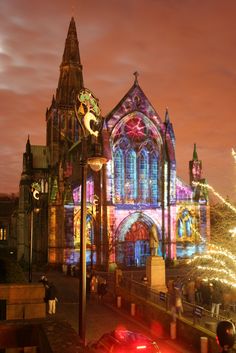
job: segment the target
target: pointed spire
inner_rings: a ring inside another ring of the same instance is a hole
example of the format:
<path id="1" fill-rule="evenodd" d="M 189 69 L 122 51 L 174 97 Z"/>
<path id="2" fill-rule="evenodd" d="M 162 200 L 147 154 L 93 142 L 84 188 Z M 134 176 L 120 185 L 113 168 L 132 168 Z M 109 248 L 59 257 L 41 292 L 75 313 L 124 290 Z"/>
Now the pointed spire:
<path id="1" fill-rule="evenodd" d="M 170 120 L 168 110 L 168 108 L 166 108 L 165 117 L 165 121 L 166 125 L 169 124 Z"/>
<path id="2" fill-rule="evenodd" d="M 63 56 L 63 60 L 62 64 L 67 64 L 71 63 L 80 64 L 80 56 L 78 43 L 76 27 L 75 22 L 73 17 L 72 16 L 69 27 L 66 40 L 64 52 Z"/>
<path id="3" fill-rule="evenodd" d="M 26 146 L 25 153 L 24 151 L 23 158 L 23 168 L 22 175 L 30 175 L 32 169 L 33 163 L 33 156 L 31 151 L 31 147 L 29 135 L 28 136 Z"/>
<path id="4" fill-rule="evenodd" d="M 193 160 L 198 160 L 198 156 L 196 147 L 196 143 L 194 143 L 193 157 Z"/>
<path id="5" fill-rule="evenodd" d="M 29 154 L 31 153 L 31 149 L 30 138 L 28 134 L 28 137 L 26 145 L 26 153 Z"/>
<path id="6" fill-rule="evenodd" d="M 66 40 L 65 42 L 65 46 L 61 65 L 60 66 L 60 74 L 56 96 L 56 103 L 60 106 L 67 107 L 69 108 L 73 106 L 74 108 L 74 101 L 76 96 L 83 86 L 83 82 L 82 67 L 80 60 L 79 44 L 78 42 L 75 22 L 72 16 L 69 27 Z"/>
<path id="7" fill-rule="evenodd" d="M 138 85 L 138 78 L 139 74 L 136 70 L 133 74 L 135 77 L 134 85 Z"/>
<path id="8" fill-rule="evenodd" d="M 52 98 L 52 102 L 51 105 L 53 109 L 56 105 L 56 102 L 54 94 Z"/>

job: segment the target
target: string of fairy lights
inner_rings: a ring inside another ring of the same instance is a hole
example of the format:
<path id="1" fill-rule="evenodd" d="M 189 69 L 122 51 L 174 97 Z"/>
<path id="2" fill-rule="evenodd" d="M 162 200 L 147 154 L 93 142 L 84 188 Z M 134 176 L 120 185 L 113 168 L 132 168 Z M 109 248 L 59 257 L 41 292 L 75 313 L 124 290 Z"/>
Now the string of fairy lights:
<path id="1" fill-rule="evenodd" d="M 208 242 L 207 245 L 206 252 L 201 255 L 196 255 L 192 258 L 186 263 L 194 265 L 195 270 L 196 269 L 200 271 L 202 280 L 208 282 L 215 281 L 228 286 L 232 288 L 236 288 L 236 256 L 230 251 L 226 248 L 214 243 Z M 236 208 L 222 197 L 213 187 L 208 184 L 204 184 L 199 182 L 193 182 L 193 186 L 199 186 L 205 188 L 209 190 L 228 207 L 234 212 L 236 213 Z M 236 236 L 236 227 L 229 230 L 232 239 Z M 233 157 L 236 162 L 236 152 L 232 150 Z M 199 232 L 198 234 L 201 240 L 203 240 Z M 233 248 L 230 241 L 229 247 Z M 197 232 L 196 230 L 193 231 Z"/>

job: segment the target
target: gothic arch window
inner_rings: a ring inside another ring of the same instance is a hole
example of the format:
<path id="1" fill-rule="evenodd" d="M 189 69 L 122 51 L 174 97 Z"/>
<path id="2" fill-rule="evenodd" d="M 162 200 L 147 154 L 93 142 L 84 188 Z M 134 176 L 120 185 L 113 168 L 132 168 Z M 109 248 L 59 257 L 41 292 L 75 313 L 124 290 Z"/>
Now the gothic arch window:
<path id="1" fill-rule="evenodd" d="M 114 167 L 115 187 L 115 199 L 118 203 L 123 198 L 124 194 L 124 156 L 122 150 L 119 148 L 115 151 L 114 156 Z"/>
<path id="2" fill-rule="evenodd" d="M 152 152 L 150 156 L 150 197 L 152 203 L 157 203 L 159 198 L 158 181 L 159 176 L 158 159 L 157 154 L 154 152 Z"/>
<path id="3" fill-rule="evenodd" d="M 160 164 L 159 156 L 162 144 L 162 140 L 157 128 L 152 121 L 143 114 L 139 112 L 133 112 L 120 120 L 112 131 L 111 143 L 113 155 L 113 170 L 114 182 L 113 180 L 115 199 L 115 203 L 146 203 L 157 204 L 158 200 L 158 181 Z"/>
<path id="4" fill-rule="evenodd" d="M 149 185 L 149 179 L 148 181 L 149 173 L 148 153 L 146 150 L 147 149 L 142 149 L 138 159 L 138 163 L 139 183 L 139 201 L 144 203 L 148 201 Z"/>
<path id="5" fill-rule="evenodd" d="M 136 158 L 137 160 L 136 152 L 133 150 L 129 150 L 126 155 L 126 168 L 125 172 L 126 176 L 125 183 L 125 190 L 126 200 L 129 201 L 136 200 L 137 196 L 137 173 Z"/>
<path id="6" fill-rule="evenodd" d="M 180 214 L 179 216 L 177 226 L 178 224 L 178 237 L 182 240 L 188 240 L 192 235 L 192 230 L 193 218 L 189 210 L 187 209 L 183 209 Z"/>

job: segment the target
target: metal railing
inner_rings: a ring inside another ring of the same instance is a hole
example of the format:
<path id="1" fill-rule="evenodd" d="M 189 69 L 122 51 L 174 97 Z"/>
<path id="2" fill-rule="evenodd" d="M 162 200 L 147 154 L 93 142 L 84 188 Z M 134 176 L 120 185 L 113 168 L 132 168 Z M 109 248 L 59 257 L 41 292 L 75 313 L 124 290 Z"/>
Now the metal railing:
<path id="1" fill-rule="evenodd" d="M 130 276 L 123 276 L 119 284 L 121 288 L 125 289 L 129 294 L 143 299 L 148 302 L 155 304 L 161 307 L 166 311 L 170 312 L 174 316 L 179 314 L 173 308 L 171 295 L 167 292 L 159 292 L 148 287 L 146 283 L 144 283 L 131 279 Z M 219 315 L 213 314 L 208 310 L 202 306 L 194 304 L 182 299 L 183 312 L 179 315 L 190 321 L 192 324 L 196 324 L 205 328 L 215 333 L 216 329 L 217 323 L 222 320 L 229 320 L 234 323 L 235 319 L 230 311 L 226 313 L 221 311 Z"/>

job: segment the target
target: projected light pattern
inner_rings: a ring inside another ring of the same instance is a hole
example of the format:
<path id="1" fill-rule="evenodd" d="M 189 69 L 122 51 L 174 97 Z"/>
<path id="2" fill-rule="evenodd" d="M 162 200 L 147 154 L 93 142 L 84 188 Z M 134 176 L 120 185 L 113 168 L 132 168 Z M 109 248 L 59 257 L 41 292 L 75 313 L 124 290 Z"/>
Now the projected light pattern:
<path id="1" fill-rule="evenodd" d="M 158 228 L 159 238 L 159 243 L 163 245 L 162 238 L 168 245 L 159 248 L 160 255 L 168 256 L 173 259 L 177 256 L 185 256 L 184 251 L 189 248 L 191 254 L 197 251 L 204 251 L 205 242 L 199 233 L 200 229 L 206 239 L 209 232 L 206 225 L 208 215 L 204 209 L 208 201 L 201 208 L 196 196 L 193 202 L 194 188 L 180 180 L 176 175 L 175 142 L 174 131 L 168 115 L 163 123 L 142 91 L 136 81 L 132 88 L 106 118 L 106 127 L 110 133 L 111 163 L 107 165 L 106 178 L 106 198 L 108 202 L 109 214 L 107 222 L 108 226 L 108 234 L 116 240 L 118 250 L 109 258 L 120 263 L 125 262 L 124 254 L 127 250 L 127 265 L 143 266 L 149 253 L 149 238 L 148 229 L 155 223 Z M 139 234 L 145 233 L 144 237 Z M 165 254 L 160 253 L 164 250 Z"/>
<path id="2" fill-rule="evenodd" d="M 141 114 L 137 113 L 138 114 L 131 114 L 124 119 L 123 123 L 114 129 L 113 138 L 114 185 L 115 189 L 115 203 L 126 203 L 135 204 L 133 203 L 153 204 L 159 202 L 159 190 L 158 179 L 161 167 L 159 158 L 161 146 L 159 133 L 153 123 L 151 122 Z"/>

